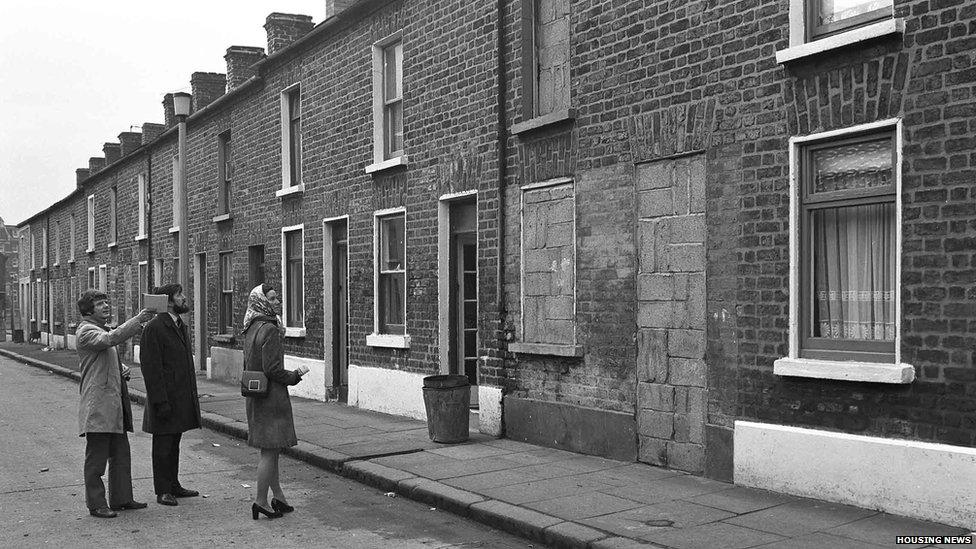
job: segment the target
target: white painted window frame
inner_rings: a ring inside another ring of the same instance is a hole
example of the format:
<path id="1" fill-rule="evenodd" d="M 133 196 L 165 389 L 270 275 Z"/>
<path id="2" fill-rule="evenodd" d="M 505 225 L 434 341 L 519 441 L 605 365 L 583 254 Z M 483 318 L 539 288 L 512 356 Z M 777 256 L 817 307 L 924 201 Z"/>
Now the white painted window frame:
<path id="1" fill-rule="evenodd" d="M 373 332 L 366 335 L 366 345 L 372 347 L 409 349 L 411 340 L 408 330 L 407 318 L 408 274 L 407 240 L 408 236 L 405 207 L 396 207 L 373 211 Z M 379 287 L 380 271 L 379 267 L 380 259 L 380 222 L 382 218 L 400 214 L 404 214 L 404 334 L 387 334 L 379 332 Z"/>
<path id="2" fill-rule="evenodd" d="M 91 253 L 95 251 L 95 194 L 87 195 L 87 200 L 86 204 L 87 210 L 87 247 L 86 252 Z"/>
<path id="3" fill-rule="evenodd" d="M 282 89 L 279 94 L 280 112 L 281 158 L 281 189 L 274 194 L 279 198 L 298 193 L 303 193 L 305 189 L 305 183 L 301 173 L 299 175 L 299 184 L 291 185 L 290 149 L 291 145 L 290 126 L 290 95 L 294 90 L 299 89 L 299 98 L 301 102 L 302 87 L 300 82 L 296 82 Z M 303 153 L 299 148 L 298 154 L 304 164 Z M 304 125 L 305 112 L 303 108 L 302 123 Z"/>
<path id="4" fill-rule="evenodd" d="M 147 230 L 147 205 L 148 192 L 145 174 L 140 174 L 137 176 L 138 210 L 138 220 L 137 235 L 134 240 L 139 241 L 148 239 Z"/>
<path id="5" fill-rule="evenodd" d="M 789 355 L 774 361 L 774 374 L 786 376 L 901 384 L 911 383 L 915 376 L 914 366 L 901 362 L 901 327 L 902 199 L 903 128 L 901 118 L 895 118 L 804 136 L 794 136 L 789 139 L 790 182 L 789 231 Z M 874 131 L 891 131 L 894 137 L 896 160 L 894 164 L 895 180 L 895 245 L 895 320 L 894 363 L 874 363 L 855 361 L 838 361 L 803 358 L 799 357 L 800 345 L 799 321 L 801 312 L 800 267 L 802 260 L 799 231 L 800 221 L 800 195 L 802 173 L 799 165 L 802 147 L 810 143 L 840 139 L 853 134 Z"/>
<path id="6" fill-rule="evenodd" d="M 119 230 L 118 223 L 118 189 L 116 186 L 112 186 L 109 190 L 109 237 L 110 241 L 106 247 L 110 249 L 117 246 Z"/>
<path id="7" fill-rule="evenodd" d="M 384 102 L 383 95 L 384 74 L 383 69 L 383 52 L 387 46 L 403 39 L 403 31 L 398 31 L 386 37 L 373 43 L 371 47 L 372 69 L 372 104 L 373 126 L 373 148 L 372 163 L 366 166 L 364 172 L 369 173 L 375 173 L 398 166 L 403 166 L 407 164 L 406 141 L 400 155 L 385 160 Z M 406 101 L 401 94 L 401 102 Z M 404 48 L 404 60 L 406 57 Z"/>
<path id="8" fill-rule="evenodd" d="M 892 18 L 875 22 L 861 27 L 857 27 L 822 38 L 808 41 L 806 20 L 807 14 L 806 5 L 809 0 L 789 0 L 789 48 L 776 51 L 776 59 L 778 63 L 785 63 L 813 56 L 883 36 L 905 33 L 905 21 L 901 18 L 895 18 L 892 10 Z"/>
<path id="9" fill-rule="evenodd" d="M 304 308 L 304 298 L 306 286 L 305 281 L 306 268 L 307 262 L 305 254 L 306 248 L 304 242 L 304 224 L 281 227 L 281 287 L 282 321 L 285 325 L 285 337 L 290 337 L 301 338 L 306 337 L 306 328 L 305 324 L 306 316 Z M 286 233 L 301 231 L 303 293 L 301 301 L 302 303 L 302 316 L 303 322 L 302 326 L 288 326 L 288 300 L 289 292 L 287 274 L 287 264 Z"/>
<path id="10" fill-rule="evenodd" d="M 29 265 L 30 269 L 36 269 L 36 260 L 34 251 L 35 245 L 35 239 L 32 231 L 30 225 L 27 225 L 24 229 L 22 235 L 26 233 L 26 249 L 29 260 Z"/>

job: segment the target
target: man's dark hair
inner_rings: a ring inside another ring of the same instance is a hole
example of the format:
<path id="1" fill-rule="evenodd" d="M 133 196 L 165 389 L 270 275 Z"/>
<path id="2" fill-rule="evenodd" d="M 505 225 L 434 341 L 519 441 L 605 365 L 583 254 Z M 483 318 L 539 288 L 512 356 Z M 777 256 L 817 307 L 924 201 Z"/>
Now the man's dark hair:
<path id="1" fill-rule="evenodd" d="M 182 286 L 177 283 L 172 283 L 157 287 L 153 289 L 152 293 L 157 295 L 164 294 L 168 296 L 170 302 L 172 302 L 175 295 L 182 292 L 183 290 Z"/>
<path id="2" fill-rule="evenodd" d="M 82 316 L 93 315 L 95 303 L 101 300 L 107 300 L 108 298 L 107 293 L 94 289 L 88 289 L 83 292 L 78 299 L 77 304 L 79 311 Z"/>

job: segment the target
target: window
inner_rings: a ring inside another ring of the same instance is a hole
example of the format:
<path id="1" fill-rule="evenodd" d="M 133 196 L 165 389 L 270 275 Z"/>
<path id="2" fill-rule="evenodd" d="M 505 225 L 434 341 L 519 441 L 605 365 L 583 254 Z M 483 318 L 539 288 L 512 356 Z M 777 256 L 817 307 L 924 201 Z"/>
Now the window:
<path id="1" fill-rule="evenodd" d="M 70 234 L 69 243 L 69 261 L 75 261 L 76 231 L 76 217 L 73 212 L 70 217 L 69 224 L 69 230 Z"/>
<path id="2" fill-rule="evenodd" d="M 52 238 L 53 248 L 53 254 L 54 266 L 58 266 L 60 263 L 60 243 L 59 239 L 61 235 L 61 224 L 60 220 L 55 222 Z"/>
<path id="3" fill-rule="evenodd" d="M 90 253 L 94 251 L 95 247 L 95 195 L 89 195 L 87 199 L 87 249 L 86 251 Z"/>
<path id="4" fill-rule="evenodd" d="M 102 291 L 107 293 L 108 289 L 108 280 L 107 265 L 100 265 L 98 269 L 98 289 Z"/>
<path id="5" fill-rule="evenodd" d="M 892 17 L 892 0 L 806 0 L 806 9 L 807 37 L 809 41 L 849 29 L 865 25 L 875 21 Z"/>
<path id="6" fill-rule="evenodd" d="M 70 278 L 69 286 L 67 290 L 67 307 L 66 305 L 67 312 L 66 316 L 70 319 L 75 319 L 78 313 L 77 306 L 77 300 L 80 295 L 80 293 L 77 288 L 78 280 L 76 275 L 72 275 Z"/>
<path id="7" fill-rule="evenodd" d="M 255 245 L 248 248 L 248 272 L 249 276 L 248 287 L 248 292 L 260 284 L 264 283 L 266 279 L 265 270 L 265 247 L 262 245 Z"/>
<path id="8" fill-rule="evenodd" d="M 232 252 L 223 252 L 219 254 L 219 268 L 220 286 L 218 323 L 219 321 L 219 333 L 224 334 L 231 334 L 234 332 L 233 309 L 233 267 L 232 262 L 233 256 Z"/>
<path id="9" fill-rule="evenodd" d="M 96 267 L 89 267 L 88 272 L 87 289 L 98 289 L 96 285 Z"/>
<path id="10" fill-rule="evenodd" d="M 231 206 L 231 178 L 232 174 L 231 155 L 231 137 L 230 130 L 218 135 L 218 214 L 229 214 Z"/>
<path id="11" fill-rule="evenodd" d="M 523 70 L 523 119 L 528 119 L 567 111 L 570 106 L 570 29 L 569 0 L 531 0 L 523 3 Z"/>
<path id="12" fill-rule="evenodd" d="M 140 261 L 138 264 L 138 288 L 137 290 L 138 294 L 137 301 L 139 311 L 144 307 L 144 298 L 143 296 L 149 292 L 149 281 L 148 283 L 149 270 L 148 261 Z"/>
<path id="13" fill-rule="evenodd" d="M 301 115 L 302 111 L 300 86 L 295 85 L 281 92 L 281 121 L 282 143 L 282 191 L 292 188 L 301 189 L 302 178 L 301 173 L 302 166 L 301 149 Z"/>
<path id="14" fill-rule="evenodd" d="M 48 253 L 48 232 L 46 227 L 42 227 L 41 236 L 41 264 L 42 268 L 46 268 L 48 265 L 47 261 Z"/>
<path id="15" fill-rule="evenodd" d="M 28 236 L 28 253 L 30 260 L 30 268 L 35 270 L 36 266 L 35 243 L 35 239 L 34 235 L 29 226 L 26 229 Z"/>
<path id="16" fill-rule="evenodd" d="M 179 200 L 180 177 L 179 168 L 179 160 L 178 155 L 174 155 L 171 163 L 172 165 L 172 178 L 173 182 L 172 191 L 172 227 L 170 232 L 172 232 L 179 229 L 181 225 L 181 210 Z"/>
<path id="17" fill-rule="evenodd" d="M 405 335 L 405 213 L 400 213 L 378 218 L 378 249 L 377 280 L 378 289 L 377 298 L 377 333 Z"/>
<path id="18" fill-rule="evenodd" d="M 405 164 L 403 125 L 404 110 L 403 103 L 403 43 L 398 33 L 373 45 L 373 163 L 366 168 L 367 173 Z"/>
<path id="19" fill-rule="evenodd" d="M 147 234 L 148 192 L 145 174 L 139 174 L 137 177 L 138 199 L 138 232 L 137 239 L 145 238 Z"/>
<path id="20" fill-rule="evenodd" d="M 801 185 L 800 193 L 801 315 L 800 357 L 839 360 L 859 360 L 873 362 L 893 362 L 895 331 L 895 225 L 894 139 L 890 132 L 810 144 L 801 149 L 800 163 Z"/>
<path id="21" fill-rule="evenodd" d="M 282 274 L 283 285 L 282 292 L 283 315 L 286 327 L 304 329 L 303 267 L 303 224 L 292 227 L 282 228 L 282 249 L 283 253 Z M 290 333 L 286 329 L 286 335 L 305 335 L 300 333 Z"/>
<path id="22" fill-rule="evenodd" d="M 117 212 L 117 201 L 118 195 L 117 187 L 112 186 L 110 190 L 109 197 L 109 247 L 115 246 L 117 242 L 118 227 L 117 224 L 118 219 Z"/>
<path id="23" fill-rule="evenodd" d="M 154 259 L 153 272 L 153 286 L 161 286 L 162 284 L 164 268 L 164 259 L 160 258 Z"/>
<path id="24" fill-rule="evenodd" d="M 38 305 L 39 315 L 42 323 L 47 323 L 49 320 L 47 303 L 49 291 L 48 287 L 49 283 L 40 281 L 42 280 L 38 278 L 37 283 L 39 289 L 38 296 L 39 300 Z"/>

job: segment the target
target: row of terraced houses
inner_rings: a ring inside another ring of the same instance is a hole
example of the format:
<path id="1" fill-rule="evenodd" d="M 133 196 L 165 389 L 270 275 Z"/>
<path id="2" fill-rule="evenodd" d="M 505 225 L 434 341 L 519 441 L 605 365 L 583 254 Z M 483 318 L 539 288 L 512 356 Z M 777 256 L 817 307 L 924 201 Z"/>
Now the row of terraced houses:
<path id="1" fill-rule="evenodd" d="M 176 280 L 179 232 L 188 234 L 193 337 L 198 367 L 212 377 L 234 381 L 242 371 L 241 322 L 249 289 L 266 280 L 282 290 L 286 365 L 311 367 L 296 395 L 423 419 L 422 378 L 437 373 L 467 374 L 484 433 L 591 454 L 664 466 L 729 481 L 966 526 L 976 524 L 976 165 L 976 4 L 960 0 L 499 0 L 495 2 L 396 0 L 330 0 L 318 25 L 309 16 L 274 13 L 267 17 L 268 48 L 233 46 L 226 50 L 227 74 L 193 73 L 186 159 L 187 217 L 181 220 L 173 192 L 178 160 L 172 95 L 163 99 L 165 122 L 122 134 L 78 172 L 75 191 L 19 224 L 21 321 L 51 346 L 72 346 L 78 293 L 89 286 L 108 290 L 120 320 L 133 315 L 150 286 Z"/>

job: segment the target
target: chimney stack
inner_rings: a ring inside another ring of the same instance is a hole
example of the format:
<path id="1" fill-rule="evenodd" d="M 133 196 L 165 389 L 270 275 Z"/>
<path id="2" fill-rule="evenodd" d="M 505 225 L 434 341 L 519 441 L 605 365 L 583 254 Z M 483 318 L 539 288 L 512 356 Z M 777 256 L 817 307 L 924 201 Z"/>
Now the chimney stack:
<path id="1" fill-rule="evenodd" d="M 355 4 L 356 0 L 325 0 L 325 18 L 328 19 L 343 11 L 354 4 Z"/>
<path id="2" fill-rule="evenodd" d="M 173 100 L 173 93 L 166 93 L 162 102 L 164 109 L 164 123 L 167 128 L 174 126 L 176 122 Z"/>
<path id="3" fill-rule="evenodd" d="M 89 157 L 89 176 L 92 176 L 105 167 L 105 158 L 99 157 Z"/>
<path id="4" fill-rule="evenodd" d="M 264 27 L 267 31 L 268 43 L 267 51 L 269 56 L 287 47 L 306 34 L 314 27 L 310 15 L 286 14 L 276 12 L 268 15 Z"/>
<path id="5" fill-rule="evenodd" d="M 191 76 L 191 94 L 192 98 L 191 113 L 200 111 L 215 100 L 224 95 L 226 88 L 226 78 L 224 74 L 217 73 L 195 72 Z"/>
<path id="6" fill-rule="evenodd" d="M 166 127 L 165 125 L 156 123 L 149 123 L 147 122 L 142 124 L 142 132 L 141 136 L 142 140 L 142 145 L 145 145 L 155 140 L 165 131 Z"/>
<path id="7" fill-rule="evenodd" d="M 117 143 L 104 143 L 103 148 L 103 152 L 105 159 L 105 165 L 110 165 L 121 159 L 121 144 Z"/>
<path id="8" fill-rule="evenodd" d="M 83 183 L 90 175 L 90 170 L 87 168 L 80 168 L 76 170 L 76 181 L 77 187 L 81 187 Z"/>
<path id="9" fill-rule="evenodd" d="M 142 134 L 138 132 L 133 132 L 129 131 L 120 133 L 118 137 L 121 145 L 121 156 L 124 157 L 131 153 L 142 145 Z"/>
<path id="10" fill-rule="evenodd" d="M 255 76 L 255 72 L 250 67 L 265 57 L 263 48 L 244 46 L 232 46 L 228 48 L 224 57 L 227 67 L 226 75 L 228 92 L 240 86 L 253 76 Z"/>

